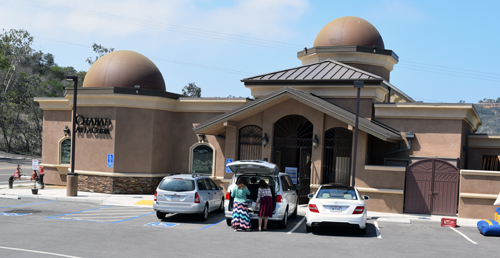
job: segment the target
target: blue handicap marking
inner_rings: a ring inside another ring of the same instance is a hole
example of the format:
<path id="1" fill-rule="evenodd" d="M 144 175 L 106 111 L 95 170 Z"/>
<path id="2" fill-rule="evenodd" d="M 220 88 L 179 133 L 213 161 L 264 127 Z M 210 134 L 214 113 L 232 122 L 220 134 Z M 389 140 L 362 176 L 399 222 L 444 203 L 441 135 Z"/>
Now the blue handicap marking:
<path id="1" fill-rule="evenodd" d="M 0 213 L 0 215 L 7 216 L 23 216 L 31 214 L 32 213 Z"/>
<path id="2" fill-rule="evenodd" d="M 107 163 L 107 167 L 112 168 L 113 166 L 113 154 L 108 154 Z"/>
<path id="3" fill-rule="evenodd" d="M 152 223 L 145 224 L 145 226 L 162 227 L 173 227 L 178 225 L 178 223 L 173 223 L 157 222 L 150 222 Z"/>
<path id="4" fill-rule="evenodd" d="M 232 173 L 232 171 L 227 165 L 228 164 L 234 161 L 232 160 L 234 159 L 226 159 L 226 171 L 228 173 Z"/>

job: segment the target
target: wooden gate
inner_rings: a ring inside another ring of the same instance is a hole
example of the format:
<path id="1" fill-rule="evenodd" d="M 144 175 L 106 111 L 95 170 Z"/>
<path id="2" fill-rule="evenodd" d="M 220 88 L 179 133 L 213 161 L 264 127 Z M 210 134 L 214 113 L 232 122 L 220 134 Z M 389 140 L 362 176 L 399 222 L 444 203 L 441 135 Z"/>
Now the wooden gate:
<path id="1" fill-rule="evenodd" d="M 458 195 L 458 189 L 459 171 L 457 167 L 446 161 L 438 159 L 426 159 L 414 163 L 407 167 L 407 171 L 405 193 L 405 207 L 404 211 L 407 213 L 430 214 L 453 215 L 457 215 Z"/>

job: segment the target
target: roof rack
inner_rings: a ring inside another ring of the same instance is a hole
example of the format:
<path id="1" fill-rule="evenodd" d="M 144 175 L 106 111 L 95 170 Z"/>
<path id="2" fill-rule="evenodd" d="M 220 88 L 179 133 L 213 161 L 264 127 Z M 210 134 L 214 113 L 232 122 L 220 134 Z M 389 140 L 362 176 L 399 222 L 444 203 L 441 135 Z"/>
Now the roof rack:
<path id="1" fill-rule="evenodd" d="M 192 177 L 195 178 L 201 176 L 207 176 L 204 174 L 192 174 Z"/>

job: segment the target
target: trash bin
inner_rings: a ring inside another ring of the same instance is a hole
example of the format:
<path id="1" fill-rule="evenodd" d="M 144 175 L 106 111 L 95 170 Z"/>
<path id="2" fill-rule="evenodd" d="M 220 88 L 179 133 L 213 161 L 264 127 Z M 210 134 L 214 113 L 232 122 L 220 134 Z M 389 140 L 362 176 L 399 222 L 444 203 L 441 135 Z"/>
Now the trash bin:
<path id="1" fill-rule="evenodd" d="M 38 177 L 38 183 L 40 187 L 40 189 L 44 189 L 44 184 L 43 180 L 44 174 L 39 174 Z"/>
<path id="2" fill-rule="evenodd" d="M 9 189 L 12 189 L 13 187 L 14 177 L 12 176 L 10 176 L 8 181 L 9 185 Z"/>

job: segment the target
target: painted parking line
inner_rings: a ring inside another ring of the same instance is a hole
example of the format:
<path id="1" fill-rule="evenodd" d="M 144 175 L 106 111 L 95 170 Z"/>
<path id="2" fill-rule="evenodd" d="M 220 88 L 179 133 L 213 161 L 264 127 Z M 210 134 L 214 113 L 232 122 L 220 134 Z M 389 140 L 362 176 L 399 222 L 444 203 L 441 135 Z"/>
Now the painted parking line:
<path id="1" fill-rule="evenodd" d="M 299 221 L 294 228 L 287 233 L 288 234 L 292 234 L 303 222 L 306 218 L 307 217 L 303 217 L 302 220 Z"/>
<path id="2" fill-rule="evenodd" d="M 61 254 L 54 253 L 41 251 L 31 250 L 27 249 L 15 248 L 0 246 L 0 249 L 5 249 L 9 250 L 20 251 L 34 253 L 50 255 L 63 257 L 74 258 L 81 258 L 79 257 L 73 256 Z"/>
<path id="3" fill-rule="evenodd" d="M 380 232 L 379 228 L 378 223 L 377 221 L 374 221 L 374 223 L 376 231 L 377 238 L 382 238 Z"/>
<path id="4" fill-rule="evenodd" d="M 29 215 L 32 213 L 0 213 L 0 216 L 22 216 Z"/>
<path id="5" fill-rule="evenodd" d="M 203 230 L 209 227 L 213 226 L 222 222 L 226 220 L 225 218 L 223 219 L 222 220 L 212 224 L 206 226 L 200 229 Z"/>
<path id="6" fill-rule="evenodd" d="M 0 207 L 0 209 L 5 208 L 9 208 L 23 206 L 32 205 L 39 204 L 48 203 L 56 201 L 57 200 L 49 200 L 51 201 L 46 201 L 42 202 L 32 203 L 23 204 L 8 206 Z"/>
<path id="7" fill-rule="evenodd" d="M 472 243 L 474 244 L 478 244 L 476 242 L 472 240 L 464 234 L 461 232 L 452 227 L 449 228 L 453 230 L 456 232 Z"/>
<path id="8" fill-rule="evenodd" d="M 158 222 L 150 222 L 152 223 L 148 223 L 143 226 L 161 227 L 166 227 L 168 228 L 173 227 L 179 225 L 178 223 L 174 223 Z"/>
<path id="9" fill-rule="evenodd" d="M 58 215 L 54 216 L 46 217 L 48 219 L 55 219 L 73 221 L 78 221 L 93 222 L 113 224 L 130 220 L 149 215 L 156 213 L 153 212 L 144 213 L 144 210 L 139 210 L 132 208 L 125 208 L 112 205 L 101 207 L 92 209 L 80 211 L 72 213 Z"/>

